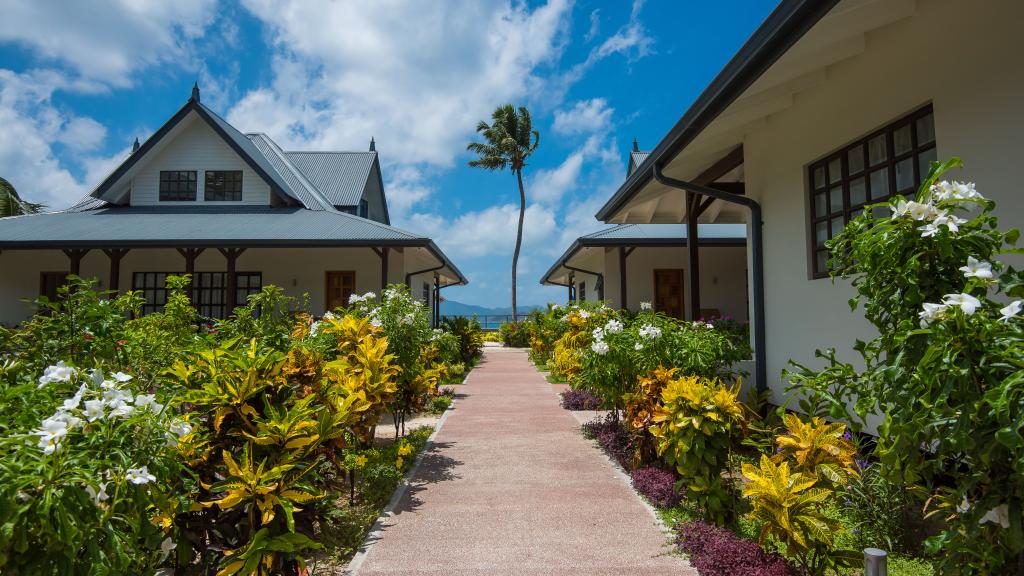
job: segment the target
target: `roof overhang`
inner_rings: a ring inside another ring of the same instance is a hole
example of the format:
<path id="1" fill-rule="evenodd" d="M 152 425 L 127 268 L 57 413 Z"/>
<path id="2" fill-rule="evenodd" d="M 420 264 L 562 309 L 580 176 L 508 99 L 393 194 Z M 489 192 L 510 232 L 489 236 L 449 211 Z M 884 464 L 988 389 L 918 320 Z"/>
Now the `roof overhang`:
<path id="1" fill-rule="evenodd" d="M 653 181 L 653 166 L 658 165 L 666 176 L 692 181 L 742 144 L 745 134 L 765 124 L 770 116 L 793 105 L 796 94 L 826 80 L 826 68 L 831 64 L 856 55 L 864 50 L 866 32 L 913 14 L 916 0 L 784 0 L 754 33 L 641 164 L 596 215 L 599 220 L 612 223 L 652 223 L 685 222 L 688 216 L 678 197 L 683 193 Z M 725 206 L 711 211 L 718 222 L 742 221 L 742 211 Z"/>
<path id="2" fill-rule="evenodd" d="M 629 237 L 602 238 L 580 237 L 561 255 L 542 277 L 540 283 L 544 285 L 568 285 L 568 276 L 581 273 L 566 267 L 588 270 L 601 274 L 605 273 L 603 261 L 600 257 L 606 252 L 618 248 L 679 248 L 688 246 L 687 238 L 682 236 L 674 238 Z M 741 236 L 725 237 L 705 237 L 701 236 L 699 240 L 700 247 L 739 247 L 746 246 L 746 238 Z"/>

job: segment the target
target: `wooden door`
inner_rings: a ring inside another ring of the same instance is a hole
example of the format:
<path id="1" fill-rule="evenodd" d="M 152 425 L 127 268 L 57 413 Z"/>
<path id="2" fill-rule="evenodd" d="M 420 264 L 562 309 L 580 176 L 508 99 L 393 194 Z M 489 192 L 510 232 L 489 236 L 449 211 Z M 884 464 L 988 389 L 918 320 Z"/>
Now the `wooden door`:
<path id="1" fill-rule="evenodd" d="M 655 310 L 676 318 L 683 318 L 683 269 L 656 269 L 654 272 Z"/>
<path id="2" fill-rule="evenodd" d="M 63 272 L 40 272 L 40 286 L 39 295 L 44 296 L 51 301 L 56 301 L 58 298 L 58 289 L 68 283 L 66 279 L 70 272 L 65 271 Z"/>
<path id="3" fill-rule="evenodd" d="M 326 276 L 325 303 L 325 310 L 330 311 L 340 307 L 347 307 L 351 296 L 355 290 L 355 271 L 327 271 Z"/>

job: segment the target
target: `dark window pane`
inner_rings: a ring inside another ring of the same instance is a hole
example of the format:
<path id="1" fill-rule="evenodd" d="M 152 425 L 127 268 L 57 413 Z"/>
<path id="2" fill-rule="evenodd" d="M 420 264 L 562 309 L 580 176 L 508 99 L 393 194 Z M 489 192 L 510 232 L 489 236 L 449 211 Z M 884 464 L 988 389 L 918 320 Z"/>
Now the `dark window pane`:
<path id="1" fill-rule="evenodd" d="M 158 197 L 160 201 L 194 201 L 196 198 L 196 171 L 161 171 L 159 178 L 159 195 Z"/>
<path id="2" fill-rule="evenodd" d="M 863 170 L 864 166 L 864 152 L 862 146 L 858 146 L 848 151 L 848 169 L 850 174 L 856 174 Z"/>
<path id="3" fill-rule="evenodd" d="M 914 187 L 913 158 L 907 158 L 897 163 L 895 167 L 896 171 L 896 188 L 897 192 L 903 192 Z"/>
<path id="4" fill-rule="evenodd" d="M 893 134 L 893 138 L 895 154 L 899 155 L 911 150 L 912 146 L 911 129 L 910 124 L 907 124 L 896 129 Z"/>
<path id="5" fill-rule="evenodd" d="M 830 212 L 839 212 L 843 210 L 842 186 L 837 186 L 830 189 L 829 194 L 830 200 L 829 204 Z"/>
<path id="6" fill-rule="evenodd" d="M 841 158 L 836 157 L 828 162 L 828 173 L 829 183 L 839 182 L 842 178 L 841 165 Z"/>
<path id="7" fill-rule="evenodd" d="M 840 233 L 843 229 L 845 224 L 843 216 L 833 218 L 830 222 L 831 224 L 831 237 L 834 237 Z"/>
<path id="8" fill-rule="evenodd" d="M 872 167 L 887 160 L 887 147 L 884 133 L 868 141 L 868 147 L 869 163 Z"/>
<path id="9" fill-rule="evenodd" d="M 891 210 L 885 206 L 877 206 L 872 209 L 872 215 L 876 218 L 883 218 L 887 217 L 891 214 Z"/>
<path id="10" fill-rule="evenodd" d="M 815 209 L 814 209 L 815 217 L 822 217 L 827 214 L 827 210 L 826 193 L 819 193 L 814 196 Z"/>
<path id="11" fill-rule="evenodd" d="M 860 209 L 853 210 L 851 211 L 850 218 L 851 221 L 859 216 L 863 213 L 863 208 L 858 208 Z"/>
<path id="12" fill-rule="evenodd" d="M 922 179 L 926 178 L 929 172 L 931 162 L 936 161 L 937 157 L 936 148 L 933 147 L 928 150 L 921 152 L 918 156 L 919 172 Z"/>
<path id="13" fill-rule="evenodd" d="M 870 173 L 870 196 L 871 200 L 876 201 L 883 199 L 889 195 L 888 169 L 883 168 Z"/>
<path id="14" fill-rule="evenodd" d="M 916 120 L 917 144 L 919 147 L 935 141 L 934 121 L 933 114 L 930 113 Z"/>
<path id="15" fill-rule="evenodd" d="M 829 254 L 827 250 L 821 251 L 816 251 L 816 270 L 819 272 L 827 272 L 828 268 L 827 264 L 828 260 Z"/>
<path id="16" fill-rule="evenodd" d="M 825 185 L 825 172 L 823 166 L 818 166 L 820 167 L 815 168 L 813 173 L 814 189 L 823 189 Z"/>
<path id="17" fill-rule="evenodd" d="M 815 224 L 815 235 L 816 245 L 823 246 L 825 241 L 829 239 L 827 223 L 826 221 L 822 221 Z"/>
<path id="18" fill-rule="evenodd" d="M 854 206 L 862 204 L 866 202 L 866 191 L 865 178 L 861 176 L 850 181 L 850 205 Z"/>
<path id="19" fill-rule="evenodd" d="M 205 180 L 204 197 L 206 201 L 241 201 L 242 181 L 242 171 L 206 171 L 205 176 Z"/>

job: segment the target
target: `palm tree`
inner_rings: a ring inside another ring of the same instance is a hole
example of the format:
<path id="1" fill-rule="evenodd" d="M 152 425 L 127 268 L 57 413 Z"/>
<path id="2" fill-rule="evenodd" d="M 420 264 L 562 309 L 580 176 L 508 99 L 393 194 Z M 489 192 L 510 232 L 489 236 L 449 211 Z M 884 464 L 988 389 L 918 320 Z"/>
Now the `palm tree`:
<path id="1" fill-rule="evenodd" d="M 15 216 L 26 214 L 38 213 L 45 205 L 28 202 L 21 199 L 13 185 L 5 179 L 0 176 L 0 217 Z"/>
<path id="2" fill-rule="evenodd" d="M 513 322 L 517 322 L 517 267 L 522 241 L 526 202 L 522 173 L 526 160 L 536 149 L 539 143 L 539 131 L 533 130 L 531 117 L 527 108 L 521 106 L 516 108 L 509 103 L 496 108 L 492 115 L 492 124 L 482 121 L 477 126 L 476 131 L 487 141 L 483 143 L 472 142 L 466 147 L 469 151 L 477 153 L 478 157 L 469 162 L 469 166 L 483 168 L 489 170 L 503 170 L 509 167 L 517 178 L 520 200 L 520 208 L 516 241 L 512 265 L 512 312 Z"/>

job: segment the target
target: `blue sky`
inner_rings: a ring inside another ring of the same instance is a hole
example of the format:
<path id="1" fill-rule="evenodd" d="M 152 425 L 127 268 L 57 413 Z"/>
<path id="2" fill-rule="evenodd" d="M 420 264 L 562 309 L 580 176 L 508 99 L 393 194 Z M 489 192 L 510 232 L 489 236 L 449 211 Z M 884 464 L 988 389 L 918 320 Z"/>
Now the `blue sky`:
<path id="1" fill-rule="evenodd" d="M 474 126 L 502 102 L 529 106 L 542 142 L 526 171 L 528 205 L 525 242 L 519 277 L 519 303 L 536 304 L 564 299 L 564 289 L 539 286 L 538 278 L 575 237 L 602 228 L 592 215 L 624 179 L 627 154 L 635 136 L 644 150 L 653 147 L 776 4 L 766 0 L 612 2 L 557 0 L 524 3 L 499 0 L 354 2 L 322 0 L 174 0 L 96 0 L 68 3 L 8 0 L 0 26 L 0 172 L 26 197 L 61 209 L 88 192 L 125 157 L 135 136 L 144 140 L 186 101 L 193 81 L 199 80 L 204 102 L 245 132 L 266 132 L 286 149 L 363 150 L 375 136 L 395 226 L 432 236 L 472 281 L 470 286 L 448 289 L 447 298 L 495 307 L 506 304 L 519 195 L 512 175 L 469 169 L 465 145 L 474 138 Z"/>

